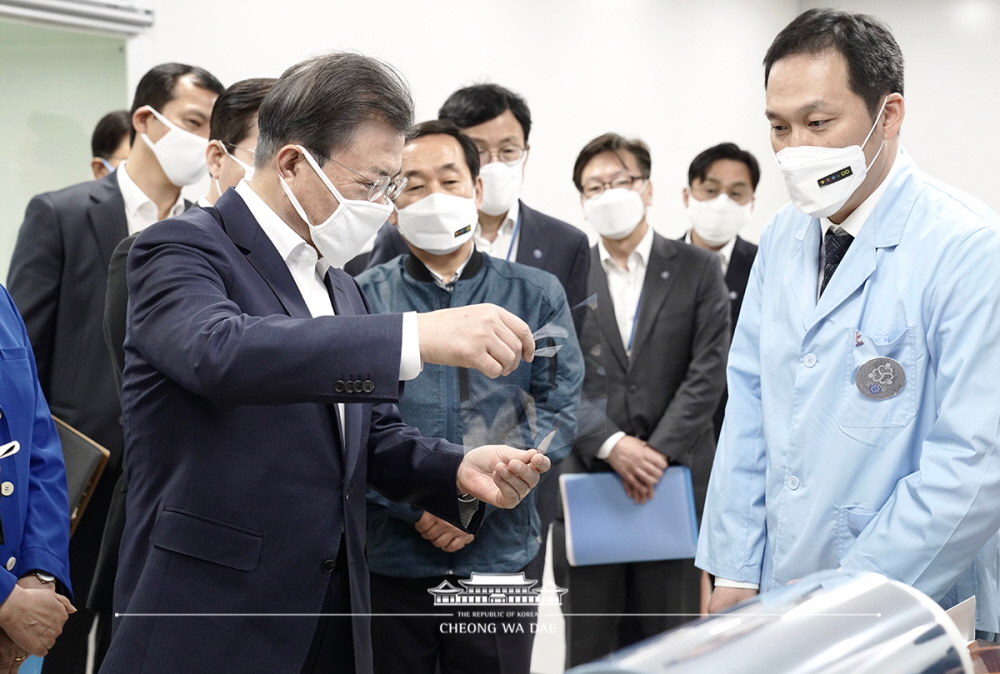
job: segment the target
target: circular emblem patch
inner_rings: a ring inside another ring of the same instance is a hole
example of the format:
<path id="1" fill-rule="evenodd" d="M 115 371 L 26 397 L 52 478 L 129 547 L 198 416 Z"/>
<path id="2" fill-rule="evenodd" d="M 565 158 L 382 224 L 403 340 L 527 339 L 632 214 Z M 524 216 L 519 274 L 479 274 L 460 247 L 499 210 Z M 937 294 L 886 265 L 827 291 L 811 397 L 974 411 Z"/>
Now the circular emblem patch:
<path id="1" fill-rule="evenodd" d="M 871 400 L 884 400 L 895 396 L 903 389 L 906 379 L 905 373 L 900 363 L 890 358 L 881 357 L 868 360 L 860 366 L 856 374 L 855 383 L 860 393 Z"/>

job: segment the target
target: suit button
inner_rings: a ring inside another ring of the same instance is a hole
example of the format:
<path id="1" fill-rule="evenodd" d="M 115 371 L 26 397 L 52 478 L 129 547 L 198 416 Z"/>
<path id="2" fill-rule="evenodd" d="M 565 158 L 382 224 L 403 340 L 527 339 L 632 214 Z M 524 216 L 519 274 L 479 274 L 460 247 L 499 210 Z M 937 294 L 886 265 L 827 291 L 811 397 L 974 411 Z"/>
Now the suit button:
<path id="1" fill-rule="evenodd" d="M 362 393 L 364 389 L 363 388 L 363 383 L 361 380 L 357 380 L 355 381 L 354 382 L 354 392 L 357 393 Z"/>
<path id="2" fill-rule="evenodd" d="M 354 384 L 352 381 L 349 381 L 345 382 L 345 391 L 348 393 L 353 393 L 354 391 Z"/>
<path id="3" fill-rule="evenodd" d="M 341 380 L 337 380 L 334 385 L 334 389 L 336 393 L 343 393 L 345 390 L 345 383 Z"/>
<path id="4" fill-rule="evenodd" d="M 366 393 L 370 393 L 374 391 L 375 387 L 374 383 L 370 380 L 365 380 L 363 383 L 363 391 Z"/>
<path id="5" fill-rule="evenodd" d="M 321 569 L 324 574 L 332 574 L 336 570 L 337 564 L 336 560 L 328 559 L 322 562 Z"/>
<path id="6" fill-rule="evenodd" d="M 633 384 L 628 384 L 627 389 L 628 393 L 632 394 L 636 393 L 638 389 L 637 385 Z"/>
<path id="7" fill-rule="evenodd" d="M 13 570 L 13 569 L 16 564 L 16 558 L 14 557 L 10 557 L 6 564 L 6 569 L 9 571 Z"/>
<path id="8" fill-rule="evenodd" d="M 12 482 L 7 481 L 0 484 L 0 494 L 5 497 L 13 494 L 14 490 L 14 486 Z"/>

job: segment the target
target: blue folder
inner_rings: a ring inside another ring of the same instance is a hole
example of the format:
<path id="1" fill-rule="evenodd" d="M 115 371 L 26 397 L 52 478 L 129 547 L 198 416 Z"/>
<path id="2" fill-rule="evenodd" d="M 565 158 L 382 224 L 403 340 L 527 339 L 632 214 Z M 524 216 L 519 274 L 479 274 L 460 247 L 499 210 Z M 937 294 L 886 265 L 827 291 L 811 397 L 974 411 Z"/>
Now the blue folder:
<path id="1" fill-rule="evenodd" d="M 567 556 L 571 566 L 694 558 L 697 545 L 697 525 L 690 470 L 683 466 L 670 466 L 655 489 L 655 496 L 641 506 L 626 495 L 620 477 L 615 473 L 562 474 L 560 480 L 565 519 Z"/>

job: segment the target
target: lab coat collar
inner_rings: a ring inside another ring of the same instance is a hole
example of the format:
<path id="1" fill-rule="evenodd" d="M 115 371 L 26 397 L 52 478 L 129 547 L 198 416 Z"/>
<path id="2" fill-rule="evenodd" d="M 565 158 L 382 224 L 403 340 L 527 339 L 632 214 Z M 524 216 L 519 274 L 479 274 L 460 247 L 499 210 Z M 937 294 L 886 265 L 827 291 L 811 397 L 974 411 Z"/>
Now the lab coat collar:
<path id="1" fill-rule="evenodd" d="M 824 292 L 812 310 L 803 314 L 810 317 L 806 324 L 807 329 L 811 329 L 860 289 L 876 269 L 879 249 L 895 247 L 900 242 L 907 219 L 917 195 L 916 166 L 906 153 L 901 150 L 894 160 L 898 163 L 890 174 L 888 187 L 881 195 L 878 203 L 861 228 Z M 799 258 L 804 265 L 809 258 L 814 262 L 801 271 L 806 275 L 798 278 L 818 279 L 820 222 L 812 217 L 805 224 L 809 231 L 803 233 L 803 251 Z M 795 290 L 801 305 L 807 309 L 810 305 L 802 295 L 816 294 L 813 284 L 800 282 Z"/>

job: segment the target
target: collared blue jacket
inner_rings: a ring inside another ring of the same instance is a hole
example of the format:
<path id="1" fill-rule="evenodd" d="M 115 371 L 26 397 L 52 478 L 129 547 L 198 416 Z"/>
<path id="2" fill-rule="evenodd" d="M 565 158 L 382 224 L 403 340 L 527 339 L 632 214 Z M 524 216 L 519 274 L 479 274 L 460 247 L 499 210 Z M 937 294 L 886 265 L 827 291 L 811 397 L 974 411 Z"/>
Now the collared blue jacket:
<path id="1" fill-rule="evenodd" d="M 492 380 L 478 372 L 427 363 L 418 378 L 407 382 L 399 407 L 403 420 L 433 437 L 441 437 L 470 448 L 485 444 L 506 444 L 521 448 L 536 447 L 553 429 L 557 430 L 547 455 L 555 463 L 568 455 L 576 432 L 575 414 L 583 378 L 583 362 L 565 294 L 555 275 L 474 252 L 450 293 L 436 284 L 426 267 L 410 254 L 365 271 L 357 279 L 375 313 L 433 310 L 493 302 L 524 319 L 533 332 L 551 324 L 561 336 L 540 341 L 538 346 L 561 345 L 554 357 L 538 357 L 531 363 L 523 363 L 508 376 Z M 503 510 L 488 506 L 482 527 L 473 542 L 456 553 L 445 553 L 420 536 L 413 527 L 423 511 L 408 505 L 394 503 L 369 490 L 368 513 L 368 561 L 371 571 L 387 576 L 419 578 L 452 574 L 466 577 L 473 572 L 513 572 L 522 568 L 537 555 L 541 539 L 540 522 L 535 506 L 536 488 L 515 509 Z"/>
<path id="2" fill-rule="evenodd" d="M 894 159 L 900 165 L 818 302 L 816 297 L 821 231 L 820 223 L 786 205 L 765 228 L 731 349 L 728 369 L 729 403 L 710 483 L 696 564 L 719 577 L 773 588 L 821 569 L 871 570 L 916 587 L 947 608 L 974 594 L 978 597 L 978 630 L 1000 631 L 1000 396 L 995 377 L 1000 368 L 1000 270 L 1000 218 L 980 201 L 927 177 L 902 150 Z M 896 396 L 878 401 L 863 394 L 856 382 L 857 371 L 868 361 L 881 357 L 892 358 L 904 372 L 905 384 Z"/>
<path id="3" fill-rule="evenodd" d="M 61 446 L 52 417 L 38 381 L 34 358 L 23 322 L 6 289 L 2 289 L 0 302 L 0 446 L 16 440 L 21 445 L 18 452 L 0 460 L 0 485 L 4 495 L 0 500 L 4 542 L 0 546 L 0 603 L 6 600 L 20 576 L 37 569 L 53 574 L 71 592 L 68 561 L 69 513 L 65 470 Z"/>

